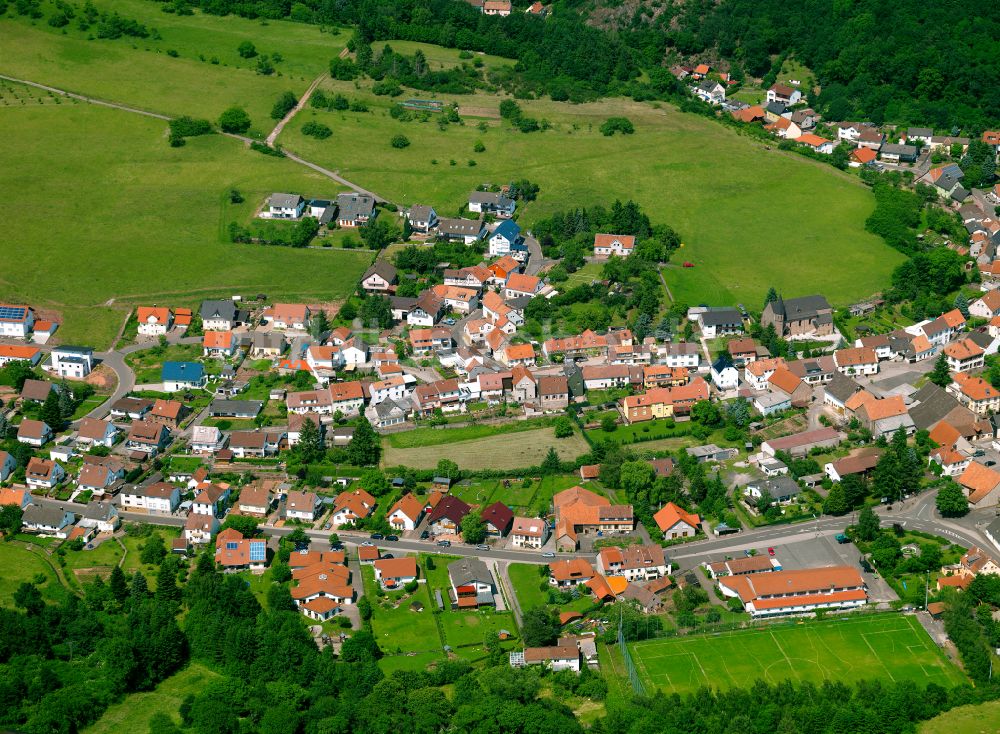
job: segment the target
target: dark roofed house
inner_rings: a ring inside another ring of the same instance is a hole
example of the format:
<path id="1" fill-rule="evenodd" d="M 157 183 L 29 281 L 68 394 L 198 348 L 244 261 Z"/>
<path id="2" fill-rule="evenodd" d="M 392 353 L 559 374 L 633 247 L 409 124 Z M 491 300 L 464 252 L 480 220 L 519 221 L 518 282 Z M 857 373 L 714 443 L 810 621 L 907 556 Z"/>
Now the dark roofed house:
<path id="1" fill-rule="evenodd" d="M 224 331 L 231 330 L 239 321 L 240 312 L 232 300 L 207 300 L 202 303 L 200 310 L 203 326 L 207 330 L 220 330 Z"/>
<path id="2" fill-rule="evenodd" d="M 362 287 L 366 292 L 377 293 L 390 293 L 395 291 L 395 286 L 398 282 L 398 271 L 392 264 L 384 260 L 378 260 L 366 270 L 361 280 Z"/>
<path id="3" fill-rule="evenodd" d="M 928 430 L 945 417 L 949 417 L 949 422 L 953 422 L 950 418 L 959 416 L 952 411 L 961 411 L 969 424 L 977 418 L 972 412 L 962 406 L 955 397 L 944 389 L 933 383 L 927 382 L 911 396 L 911 403 L 908 412 L 917 430 Z"/>
<path id="4" fill-rule="evenodd" d="M 712 338 L 723 335 L 743 332 L 743 322 L 741 314 L 734 308 L 713 308 L 707 310 L 697 317 L 703 334 L 707 338 Z"/>
<path id="5" fill-rule="evenodd" d="M 459 498 L 452 495 L 445 495 L 432 510 L 428 518 L 428 522 L 434 534 L 453 534 L 458 532 L 463 518 L 471 511 L 471 507 Z"/>
<path id="6" fill-rule="evenodd" d="M 371 195 L 354 192 L 338 194 L 337 201 L 338 210 L 337 219 L 338 224 L 343 227 L 359 227 L 367 222 L 376 215 L 375 200 Z"/>
<path id="7" fill-rule="evenodd" d="M 915 146 L 902 144 L 886 144 L 881 147 L 880 156 L 882 160 L 894 162 L 915 162 L 917 157 L 917 149 Z"/>
<path id="8" fill-rule="evenodd" d="M 495 537 L 504 537 L 508 532 L 512 524 L 514 516 L 512 510 L 503 503 L 498 501 L 482 510 L 481 516 L 486 525 L 488 535 Z"/>
<path id="9" fill-rule="evenodd" d="M 251 419 L 256 418 L 263 408 L 263 402 L 256 400 L 227 400 L 217 399 L 212 401 L 209 410 L 210 417 L 232 417 L 246 419 Z"/>
<path id="10" fill-rule="evenodd" d="M 54 387 L 53 383 L 34 379 L 26 379 L 20 394 L 22 399 L 26 401 L 37 402 L 44 402 Z"/>

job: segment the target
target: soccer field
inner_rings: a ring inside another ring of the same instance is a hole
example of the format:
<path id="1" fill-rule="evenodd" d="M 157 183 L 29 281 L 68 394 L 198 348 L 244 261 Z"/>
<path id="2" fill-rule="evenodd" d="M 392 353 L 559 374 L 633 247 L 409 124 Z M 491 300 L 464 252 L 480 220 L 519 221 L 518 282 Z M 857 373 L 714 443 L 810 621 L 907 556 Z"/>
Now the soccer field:
<path id="1" fill-rule="evenodd" d="M 911 680 L 920 684 L 935 683 L 947 686 L 962 683 L 963 677 L 936 646 L 913 616 L 888 615 L 853 617 L 788 626 L 763 626 L 757 629 L 711 635 L 653 640 L 629 646 L 635 665 L 648 690 L 659 688 L 667 692 L 688 693 L 706 685 L 722 689 L 738 686 L 744 687 L 760 678 L 772 684 L 783 680 L 820 682 L 827 679 L 849 682 L 865 679 Z"/>

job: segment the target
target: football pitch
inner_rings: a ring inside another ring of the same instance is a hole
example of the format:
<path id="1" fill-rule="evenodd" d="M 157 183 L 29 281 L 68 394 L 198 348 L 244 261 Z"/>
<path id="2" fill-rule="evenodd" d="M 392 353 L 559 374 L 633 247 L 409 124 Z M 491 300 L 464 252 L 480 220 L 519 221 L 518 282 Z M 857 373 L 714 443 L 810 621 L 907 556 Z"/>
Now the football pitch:
<path id="1" fill-rule="evenodd" d="M 851 617 L 786 626 L 764 626 L 754 629 L 709 635 L 652 640 L 629 645 L 633 661 L 649 693 L 658 688 L 666 692 L 689 693 L 706 686 L 722 689 L 747 686 L 759 678 L 773 684 L 783 680 L 820 682 L 830 679 L 849 683 L 864 679 L 910 680 L 922 685 L 933 682 L 948 687 L 963 682 L 963 676 L 944 656 L 913 616 L 887 615 Z"/>

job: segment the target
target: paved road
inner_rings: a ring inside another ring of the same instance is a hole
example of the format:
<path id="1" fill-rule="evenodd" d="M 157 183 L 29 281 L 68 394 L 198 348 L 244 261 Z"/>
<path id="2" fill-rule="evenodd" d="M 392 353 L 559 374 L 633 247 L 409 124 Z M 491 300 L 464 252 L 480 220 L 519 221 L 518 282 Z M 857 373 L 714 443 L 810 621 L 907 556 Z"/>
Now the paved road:
<path id="1" fill-rule="evenodd" d="M 0 79 L 30 86 L 57 94 L 93 104 L 166 121 L 173 119 L 171 116 L 76 93 L 27 80 L 20 79 L 0 74 Z M 307 167 L 357 192 L 371 195 L 378 203 L 386 203 L 386 199 L 345 179 L 336 172 L 330 170 L 306 160 L 288 150 L 284 150 L 285 156 L 290 160 Z M 248 145 L 260 141 L 241 135 L 226 133 L 219 133 L 224 136 L 239 140 Z"/>
<path id="2" fill-rule="evenodd" d="M 529 251 L 529 259 L 524 272 L 529 275 L 536 275 L 545 267 L 555 262 L 544 258 L 540 244 L 537 239 L 527 233 L 524 236 L 524 241 Z"/>

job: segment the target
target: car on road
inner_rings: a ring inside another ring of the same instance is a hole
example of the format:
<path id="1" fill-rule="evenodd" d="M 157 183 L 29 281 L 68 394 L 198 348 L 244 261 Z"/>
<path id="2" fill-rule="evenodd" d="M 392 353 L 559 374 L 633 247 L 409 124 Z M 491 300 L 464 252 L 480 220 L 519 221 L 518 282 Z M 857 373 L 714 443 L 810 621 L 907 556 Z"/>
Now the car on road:
<path id="1" fill-rule="evenodd" d="M 385 537 L 386 542 L 387 541 L 394 542 L 399 540 L 399 537 L 395 535 L 389 535 Z"/>
<path id="2" fill-rule="evenodd" d="M 451 546 L 451 542 L 447 540 L 442 540 L 437 542 L 437 546 L 442 547 L 449 547 Z"/>
<path id="3" fill-rule="evenodd" d="M 752 550 L 746 549 L 744 550 L 744 554 L 746 557 L 750 557 L 753 555 L 751 551 Z"/>
<path id="4" fill-rule="evenodd" d="M 443 320 L 443 323 L 449 326 L 453 326 L 456 324 L 456 320 L 450 317 Z"/>
<path id="5" fill-rule="evenodd" d="M 491 547 L 485 544 L 480 544 L 476 546 L 478 550 L 489 551 Z"/>
<path id="6" fill-rule="evenodd" d="M 767 551 L 768 551 L 769 556 L 775 556 L 775 549 L 772 547 L 768 547 Z"/>
<path id="7" fill-rule="evenodd" d="M 429 539 L 430 535 L 429 531 L 425 530 L 420 534 L 420 539 L 423 540 Z"/>
<path id="8" fill-rule="evenodd" d="M 344 546 L 343 543 L 338 542 L 336 543 L 331 543 L 329 548 L 333 551 L 338 551 L 343 550 Z"/>
<path id="9" fill-rule="evenodd" d="M 324 530 L 328 530 L 331 528 L 331 524 L 330 523 L 326 523 L 323 527 Z"/>
<path id="10" fill-rule="evenodd" d="M 364 541 L 359 545 L 367 547 L 371 547 L 375 544 L 369 541 Z"/>
<path id="11" fill-rule="evenodd" d="M 550 551 L 548 552 L 544 552 L 542 553 L 542 557 L 547 558 L 553 558 L 555 557 L 555 553 Z"/>
<path id="12" fill-rule="evenodd" d="M 374 540 L 379 540 L 384 539 L 384 535 L 380 533 L 371 533 L 370 538 Z"/>
<path id="13" fill-rule="evenodd" d="M 846 534 L 842 533 L 839 533 L 835 536 L 835 540 L 840 544 L 845 544 L 850 542 L 850 538 Z"/>

